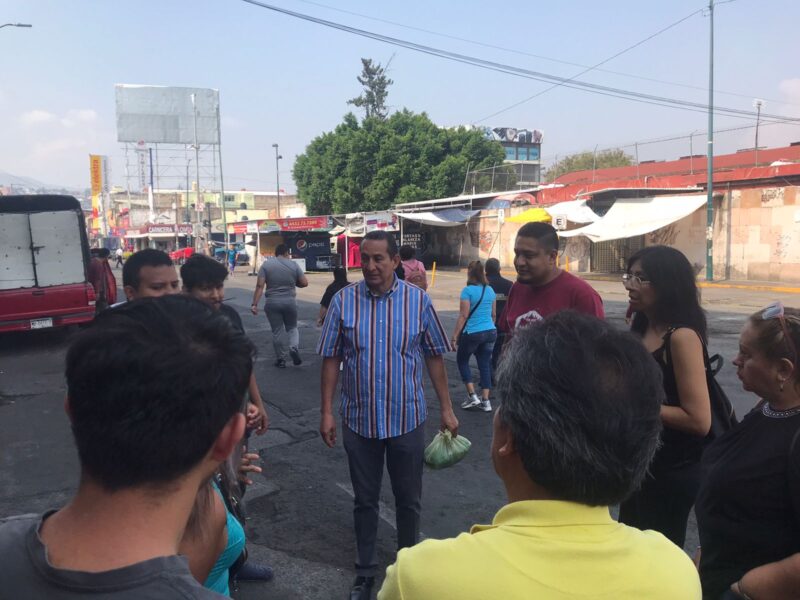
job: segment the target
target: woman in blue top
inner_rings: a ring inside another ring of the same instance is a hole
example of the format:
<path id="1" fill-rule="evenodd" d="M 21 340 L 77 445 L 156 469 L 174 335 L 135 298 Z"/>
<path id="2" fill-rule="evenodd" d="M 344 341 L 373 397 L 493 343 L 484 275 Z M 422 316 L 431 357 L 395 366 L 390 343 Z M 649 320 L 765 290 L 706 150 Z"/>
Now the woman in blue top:
<path id="1" fill-rule="evenodd" d="M 489 413 L 492 409 L 489 398 L 492 378 L 491 358 L 497 335 L 495 326 L 496 306 L 496 295 L 486 278 L 483 265 L 480 261 L 472 261 L 468 267 L 467 286 L 462 290 L 460 298 L 460 311 L 456 324 L 452 341 L 457 348 L 457 361 L 462 380 L 465 384 L 468 397 L 460 406 L 465 409 L 478 409 Z M 470 358 L 474 353 L 479 367 L 482 396 L 478 398 L 472 381 L 472 373 L 469 363 Z"/>

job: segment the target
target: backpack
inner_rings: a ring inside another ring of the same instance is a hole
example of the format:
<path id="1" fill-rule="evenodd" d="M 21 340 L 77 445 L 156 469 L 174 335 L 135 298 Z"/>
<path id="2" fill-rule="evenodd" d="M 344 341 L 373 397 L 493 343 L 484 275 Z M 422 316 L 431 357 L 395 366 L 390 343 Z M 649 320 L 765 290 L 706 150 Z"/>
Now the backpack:
<path id="1" fill-rule="evenodd" d="M 730 401 L 723 389 L 715 377 L 723 365 L 723 357 L 718 354 L 709 357 L 706 345 L 701 339 L 711 411 L 711 427 L 704 441 L 708 444 L 718 438 L 738 423 L 737 417 Z M 672 363 L 670 346 L 671 336 L 677 327 L 672 327 L 665 336 L 666 356 L 668 363 Z M 711 366 L 716 362 L 716 367 Z"/>
<path id="2" fill-rule="evenodd" d="M 425 290 L 427 289 L 427 282 L 424 267 L 419 261 L 416 261 L 412 267 L 403 262 L 403 267 L 405 275 L 405 281 Z"/>

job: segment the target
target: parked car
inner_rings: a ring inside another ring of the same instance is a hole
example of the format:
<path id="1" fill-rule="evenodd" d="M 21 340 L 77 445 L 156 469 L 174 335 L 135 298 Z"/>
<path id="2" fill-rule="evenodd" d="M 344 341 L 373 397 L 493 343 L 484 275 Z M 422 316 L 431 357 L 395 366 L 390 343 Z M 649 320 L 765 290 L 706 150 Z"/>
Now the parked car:
<path id="1" fill-rule="evenodd" d="M 173 262 L 176 264 L 182 265 L 188 258 L 194 254 L 194 249 L 189 247 L 185 248 L 181 248 L 168 253 Z"/>
<path id="2" fill-rule="evenodd" d="M 42 195 L 20 196 L 4 196 L 0 202 L 0 290 L 0 332 L 44 329 L 89 322 L 94 318 L 96 297 L 93 287 L 88 281 L 89 247 L 83 213 L 77 199 L 70 196 Z"/>

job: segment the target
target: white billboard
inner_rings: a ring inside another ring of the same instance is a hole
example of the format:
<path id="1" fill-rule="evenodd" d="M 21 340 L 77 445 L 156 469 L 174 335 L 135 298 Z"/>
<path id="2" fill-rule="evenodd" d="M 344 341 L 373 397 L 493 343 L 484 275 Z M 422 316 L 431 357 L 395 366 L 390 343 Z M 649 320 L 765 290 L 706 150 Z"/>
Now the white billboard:
<path id="1" fill-rule="evenodd" d="M 196 114 L 197 140 L 198 144 L 218 144 L 218 120 L 219 91 L 214 89 L 141 85 L 117 84 L 115 87 L 118 142 L 132 142 L 190 144 L 195 143 L 195 110 Z"/>

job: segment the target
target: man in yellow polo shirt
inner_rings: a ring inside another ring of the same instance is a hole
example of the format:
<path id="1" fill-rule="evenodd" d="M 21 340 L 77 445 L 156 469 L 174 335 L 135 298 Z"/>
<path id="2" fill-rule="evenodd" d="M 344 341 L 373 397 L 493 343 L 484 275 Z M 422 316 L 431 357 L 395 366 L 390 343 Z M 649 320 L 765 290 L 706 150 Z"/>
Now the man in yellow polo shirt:
<path id="1" fill-rule="evenodd" d="M 564 311 L 516 333 L 499 369 L 497 391 L 502 403 L 494 418 L 491 454 L 495 469 L 505 486 L 509 503 L 496 514 L 492 525 L 479 525 L 453 539 L 426 541 L 398 553 L 396 564 L 390 566 L 377 600 L 567 600 L 701 600 L 701 590 L 697 572 L 687 555 L 658 532 L 634 529 L 611 519 L 608 507 L 621 501 L 640 485 L 658 442 L 663 391 L 659 370 L 641 342 L 595 318 Z"/>

